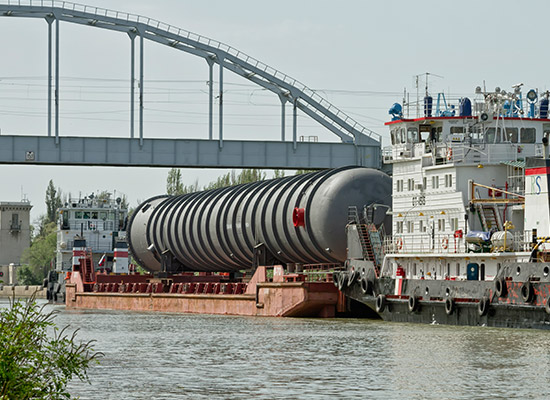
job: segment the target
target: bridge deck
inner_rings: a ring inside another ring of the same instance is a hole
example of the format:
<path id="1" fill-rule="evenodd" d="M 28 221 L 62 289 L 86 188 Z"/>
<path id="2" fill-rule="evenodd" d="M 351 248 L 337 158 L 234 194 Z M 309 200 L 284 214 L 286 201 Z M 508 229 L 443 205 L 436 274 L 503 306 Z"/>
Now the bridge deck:
<path id="1" fill-rule="evenodd" d="M 56 146 L 55 137 L 0 135 L 0 163 L 7 164 L 118 166 L 213 168 L 257 168 L 276 169 L 282 167 L 288 169 L 310 169 L 333 168 L 352 164 L 378 168 L 380 164 L 380 149 L 377 145 L 359 146 L 353 144 L 298 142 L 294 151 L 292 142 L 250 141 L 227 140 L 220 149 L 217 141 L 190 139 L 144 139 L 141 147 L 138 139 L 103 137 L 81 137 L 61 136 Z"/>

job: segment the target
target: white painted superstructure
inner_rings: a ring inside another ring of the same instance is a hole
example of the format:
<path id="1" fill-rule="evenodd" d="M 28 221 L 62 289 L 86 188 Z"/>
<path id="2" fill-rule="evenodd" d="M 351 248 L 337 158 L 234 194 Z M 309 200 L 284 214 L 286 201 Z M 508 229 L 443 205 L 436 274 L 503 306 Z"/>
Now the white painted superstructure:
<path id="1" fill-rule="evenodd" d="M 531 254 L 533 229 L 538 226 L 537 237 L 550 235 L 550 216 L 548 212 L 547 178 L 525 178 L 525 162 L 528 157 L 542 157 L 546 150 L 542 140 L 550 135 L 550 121 L 548 117 L 548 93 L 539 103 L 537 91 L 530 90 L 525 101 L 518 85 L 509 94 L 497 88 L 494 92 L 475 91 L 481 99 L 473 102 L 461 99 L 460 111 L 452 107 L 434 108 L 430 96 L 426 93 L 424 115 L 413 118 L 404 118 L 400 105 L 394 104 L 390 112 L 395 118 L 386 124 L 390 130 L 392 145 L 384 150 L 384 162 L 393 164 L 393 178 L 392 235 L 386 238 L 384 249 L 385 253 L 382 274 L 395 276 L 398 266 L 403 268 L 407 278 L 491 280 L 504 264 L 529 260 Z M 532 212 L 544 205 L 545 214 Z M 532 195 L 533 189 L 542 192 L 545 196 Z M 524 210 L 531 206 L 531 213 Z"/>

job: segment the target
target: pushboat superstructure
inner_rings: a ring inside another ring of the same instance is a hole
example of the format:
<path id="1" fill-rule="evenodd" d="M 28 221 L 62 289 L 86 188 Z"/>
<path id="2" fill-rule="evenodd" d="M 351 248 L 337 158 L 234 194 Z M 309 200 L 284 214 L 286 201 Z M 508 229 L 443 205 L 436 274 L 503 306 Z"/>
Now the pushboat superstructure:
<path id="1" fill-rule="evenodd" d="M 477 99 L 461 98 L 458 107 L 440 107 L 439 95 L 437 105 L 433 110 L 433 99 L 427 93 L 424 102 L 424 115 L 405 119 L 400 104 L 394 104 L 390 110 L 393 120 L 385 124 L 390 130 L 391 146 L 384 150 L 384 162 L 393 166 L 392 208 L 388 213 L 392 218 L 392 235 L 385 235 L 368 220 L 368 213 L 351 218 L 348 227 L 348 271 L 336 275 L 335 283 L 350 297 L 371 306 L 386 320 L 474 325 L 517 326 L 532 327 L 550 320 L 546 285 L 548 274 L 546 241 L 550 233 L 547 173 L 550 124 L 548 117 L 548 93 L 544 93 L 540 102 L 536 90 L 529 90 L 525 100 L 518 84 L 508 93 L 498 88 L 491 92 L 476 89 Z M 518 307 L 509 307 L 510 301 L 503 293 L 513 294 L 514 285 L 518 286 Z M 517 311 L 526 312 L 525 307 L 535 307 L 536 312 L 519 317 Z M 495 285 L 501 285 L 498 294 Z M 531 316 L 541 311 L 535 319 Z"/>

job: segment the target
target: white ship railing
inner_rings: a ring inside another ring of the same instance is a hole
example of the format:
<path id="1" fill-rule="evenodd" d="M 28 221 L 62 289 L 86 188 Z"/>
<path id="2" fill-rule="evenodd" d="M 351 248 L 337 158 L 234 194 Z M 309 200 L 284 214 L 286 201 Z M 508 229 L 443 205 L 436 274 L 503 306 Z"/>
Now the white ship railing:
<path id="1" fill-rule="evenodd" d="M 388 236 L 384 237 L 384 253 L 389 254 L 440 254 L 444 255 L 467 252 L 472 249 L 463 237 L 459 239 L 452 234 L 437 234 L 433 236 L 429 233 L 408 234 Z M 515 232 L 511 231 L 506 233 L 512 237 L 512 243 L 505 251 L 531 251 L 530 232 Z M 496 253 L 501 252 L 505 249 L 496 247 L 490 243 L 479 244 L 480 253 Z"/>

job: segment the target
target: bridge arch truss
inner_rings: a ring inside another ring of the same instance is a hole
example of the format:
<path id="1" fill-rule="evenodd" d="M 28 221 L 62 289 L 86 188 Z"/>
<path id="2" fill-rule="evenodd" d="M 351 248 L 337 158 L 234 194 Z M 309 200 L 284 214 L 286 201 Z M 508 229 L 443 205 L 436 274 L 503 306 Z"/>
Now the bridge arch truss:
<path id="1" fill-rule="evenodd" d="M 192 147 L 201 148 L 213 156 L 204 158 L 204 162 L 188 164 L 193 153 L 187 154 L 177 139 L 174 143 L 156 147 L 179 149 L 180 153 L 169 155 L 175 166 L 296 168 L 324 168 L 350 164 L 380 168 L 380 136 L 359 123 L 299 81 L 226 44 L 147 17 L 69 2 L 53 0 L 0 0 L 0 16 L 45 19 L 48 24 L 48 137 L 54 140 L 55 148 L 50 146 L 50 142 L 38 136 L 33 140 L 51 150 L 41 155 L 25 138 L 11 137 L 11 150 L 0 151 L 0 162 L 62 164 L 67 163 L 62 141 L 78 141 L 83 147 L 87 144 L 92 148 L 101 147 L 110 140 L 117 142 L 121 139 L 100 138 L 99 144 L 93 138 L 59 137 L 59 25 L 60 21 L 95 27 L 125 33 L 129 36 L 131 45 L 130 110 L 130 143 L 118 145 L 119 150 L 127 149 L 121 157 L 106 154 L 103 161 L 98 158 L 91 157 L 89 162 L 77 159 L 73 163 L 87 165 L 92 162 L 98 162 L 102 165 L 133 165 L 132 160 L 148 160 L 143 165 L 158 166 L 154 154 L 148 154 L 155 145 L 144 146 L 143 118 L 144 102 L 144 41 L 149 40 L 203 58 L 209 67 L 209 137 L 207 143 L 192 143 Z M 230 71 L 277 95 L 281 103 L 281 142 L 255 142 L 223 141 L 223 98 L 224 70 Z M 340 138 L 340 143 L 307 143 L 297 142 L 297 113 L 298 109 Z M 135 56 L 136 38 L 139 43 L 139 84 L 138 135 L 135 135 Z M 216 64 L 219 73 L 218 136 L 214 138 L 213 126 L 214 106 L 214 68 Z M 274 158 L 273 162 L 263 162 L 246 163 L 247 151 L 257 155 L 258 150 L 283 156 Z M 285 103 L 291 103 L 293 112 L 292 142 L 285 142 Z M 55 114 L 54 125 L 52 130 L 52 114 Z M 309 156 L 305 162 L 303 156 L 306 152 Z M 186 138 L 185 143 L 197 142 Z M 116 164 L 107 160 L 117 158 Z M 55 52 L 53 45 L 55 24 Z M 214 144 L 220 154 L 215 155 Z M 318 156 L 310 156 L 317 151 Z M 0 137 L 0 144 L 5 138 Z M 154 141 L 164 139 L 148 139 Z M 330 157 L 327 163 L 327 153 Z"/>

